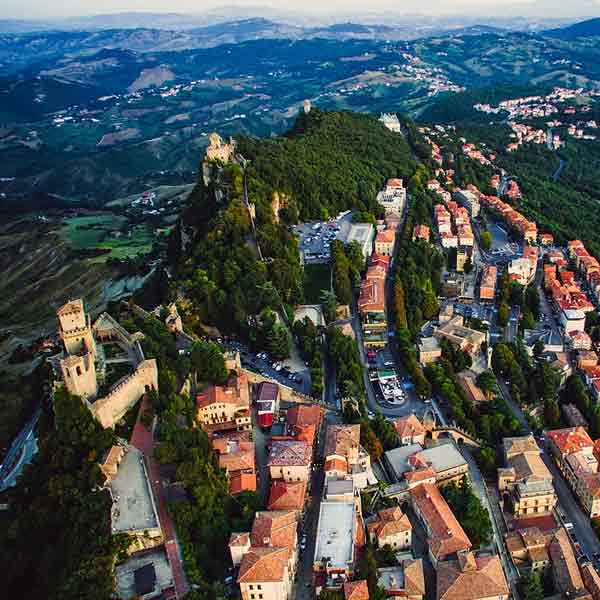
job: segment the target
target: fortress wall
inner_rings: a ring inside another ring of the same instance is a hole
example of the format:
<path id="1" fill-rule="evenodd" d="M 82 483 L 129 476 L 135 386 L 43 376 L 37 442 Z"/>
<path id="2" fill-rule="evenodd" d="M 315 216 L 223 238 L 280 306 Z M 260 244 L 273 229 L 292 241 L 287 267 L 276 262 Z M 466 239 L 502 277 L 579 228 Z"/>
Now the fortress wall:
<path id="1" fill-rule="evenodd" d="M 158 389 L 158 373 L 155 359 L 142 361 L 136 371 L 126 378 L 105 396 L 92 404 L 91 409 L 93 415 L 104 428 L 113 427 L 146 391 L 146 387 Z"/>

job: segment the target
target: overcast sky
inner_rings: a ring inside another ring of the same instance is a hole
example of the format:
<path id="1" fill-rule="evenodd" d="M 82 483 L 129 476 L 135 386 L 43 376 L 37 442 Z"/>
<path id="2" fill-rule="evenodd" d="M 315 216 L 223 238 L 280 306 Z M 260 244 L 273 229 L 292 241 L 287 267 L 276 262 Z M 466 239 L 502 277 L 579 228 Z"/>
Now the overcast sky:
<path id="1" fill-rule="evenodd" d="M 397 14 L 401 12 L 433 15 L 454 14 L 472 14 L 496 16 L 510 16 L 569 17 L 592 16 L 600 13 L 600 0 L 426 0 L 333 0 L 248 0 L 148 0 L 76 0 L 61 0 L 57 2 L 48 2 L 48 0 L 0 0 L 0 17 L 27 19 L 90 15 L 130 11 L 199 13 L 211 8 L 233 5 L 242 7 L 265 6 L 307 13 L 342 12 L 346 14 L 353 11 L 383 10 L 388 9 Z"/>

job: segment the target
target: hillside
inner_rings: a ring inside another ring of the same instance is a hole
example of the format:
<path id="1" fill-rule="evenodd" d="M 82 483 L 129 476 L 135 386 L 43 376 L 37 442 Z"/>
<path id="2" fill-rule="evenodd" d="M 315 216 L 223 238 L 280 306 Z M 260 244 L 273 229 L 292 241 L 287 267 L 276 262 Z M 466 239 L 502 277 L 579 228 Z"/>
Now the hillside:
<path id="1" fill-rule="evenodd" d="M 600 36 L 600 18 L 595 18 L 583 21 L 582 21 L 566 27 L 544 31 L 544 34 L 548 36 L 565 40 L 573 40 L 580 38 Z"/>
<path id="2" fill-rule="evenodd" d="M 256 235 L 265 262 L 258 257 L 252 238 L 248 214 L 242 203 L 243 177 L 240 167 L 236 165 L 226 167 L 215 184 L 208 187 L 199 182 L 191 195 L 181 225 L 191 239 L 182 255 L 172 257 L 177 275 L 194 306 L 194 314 L 187 314 L 188 322 L 214 325 L 225 331 L 233 331 L 245 337 L 258 334 L 249 323 L 266 308 L 279 309 L 282 303 L 295 304 L 304 302 L 303 283 L 296 240 L 288 227 L 301 219 L 326 219 L 344 210 L 356 209 L 376 214 L 375 193 L 387 177 L 409 177 L 416 168 L 407 143 L 401 135 L 389 132 L 373 116 L 313 110 L 309 115 L 301 115 L 292 130 L 284 136 L 271 140 L 239 139 L 239 150 L 250 163 L 246 173 L 249 198 L 256 206 Z M 277 221 L 272 206 L 273 197 L 279 197 L 280 208 Z"/>

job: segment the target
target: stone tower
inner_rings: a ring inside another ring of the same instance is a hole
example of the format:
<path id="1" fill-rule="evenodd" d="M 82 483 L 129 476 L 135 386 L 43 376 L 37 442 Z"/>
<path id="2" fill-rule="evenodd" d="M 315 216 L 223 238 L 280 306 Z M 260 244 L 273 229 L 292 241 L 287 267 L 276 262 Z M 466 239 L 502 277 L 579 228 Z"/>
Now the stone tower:
<path id="1" fill-rule="evenodd" d="M 94 399 L 98 392 L 96 371 L 93 355 L 89 352 L 82 355 L 72 355 L 60 360 L 61 373 L 66 386 L 69 392 L 84 399 Z"/>
<path id="2" fill-rule="evenodd" d="M 96 347 L 92 332 L 90 318 L 85 312 L 82 299 L 77 299 L 67 303 L 58 309 L 57 314 L 59 325 L 59 332 L 61 340 L 68 355 L 82 355 L 90 352 L 94 358 L 96 354 Z"/>

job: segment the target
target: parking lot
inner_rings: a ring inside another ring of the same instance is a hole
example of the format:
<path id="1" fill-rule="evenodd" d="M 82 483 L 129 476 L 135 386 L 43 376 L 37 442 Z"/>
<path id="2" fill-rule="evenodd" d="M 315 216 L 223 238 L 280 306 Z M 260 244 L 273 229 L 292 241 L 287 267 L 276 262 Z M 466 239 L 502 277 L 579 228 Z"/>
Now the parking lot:
<path id="1" fill-rule="evenodd" d="M 340 237 L 349 226 L 352 220 L 352 215 L 348 212 L 339 214 L 337 218 L 328 221 L 299 224 L 293 228 L 293 232 L 299 239 L 299 244 L 300 252 L 303 262 L 308 264 L 329 261 L 331 253 L 330 247 L 332 242 Z"/>
<path id="2" fill-rule="evenodd" d="M 253 353 L 247 346 L 240 342 L 234 341 L 222 343 L 227 349 L 239 351 L 242 365 L 246 368 L 294 389 L 303 394 L 309 394 L 311 386 L 308 366 L 304 365 L 300 369 L 300 365 L 292 365 L 292 361 L 277 361 L 269 357 L 265 352 Z"/>

